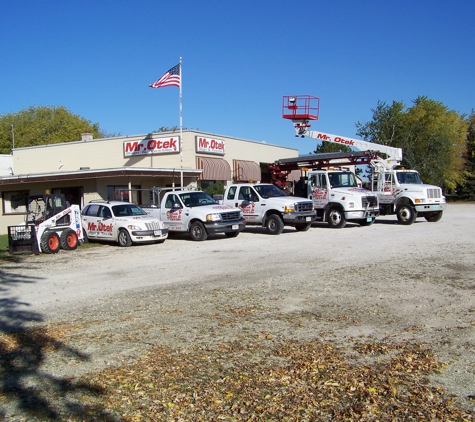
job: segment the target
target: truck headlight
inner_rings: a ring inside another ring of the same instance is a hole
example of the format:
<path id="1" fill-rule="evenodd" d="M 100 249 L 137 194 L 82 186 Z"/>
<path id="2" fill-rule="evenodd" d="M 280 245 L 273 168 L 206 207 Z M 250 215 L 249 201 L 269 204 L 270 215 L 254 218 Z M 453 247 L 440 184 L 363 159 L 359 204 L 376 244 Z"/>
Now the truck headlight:
<path id="1" fill-rule="evenodd" d="M 290 204 L 292 205 L 286 205 L 284 208 L 284 212 L 286 213 L 295 212 L 295 204 Z"/>
<path id="2" fill-rule="evenodd" d="M 222 220 L 221 215 L 222 214 L 207 214 L 206 217 L 206 221 L 220 221 Z"/>
<path id="3" fill-rule="evenodd" d="M 414 202 L 417 203 L 422 203 L 425 201 L 422 199 L 415 199 Z"/>

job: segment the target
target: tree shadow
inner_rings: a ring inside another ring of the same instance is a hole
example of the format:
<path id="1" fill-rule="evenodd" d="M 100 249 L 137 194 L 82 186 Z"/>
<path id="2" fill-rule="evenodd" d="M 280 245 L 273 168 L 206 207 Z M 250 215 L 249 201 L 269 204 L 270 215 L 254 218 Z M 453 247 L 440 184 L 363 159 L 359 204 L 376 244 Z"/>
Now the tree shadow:
<path id="1" fill-rule="evenodd" d="M 104 390 L 90 383 L 78 381 L 73 378 L 56 376 L 43 369 L 48 353 L 59 353 L 70 358 L 83 361 L 90 360 L 89 356 L 55 338 L 42 323 L 44 319 L 41 314 L 29 308 L 30 304 L 24 302 L 14 295 L 15 286 L 22 283 L 41 283 L 42 277 L 26 278 L 0 267 L 0 420 L 29 420 L 33 421 L 56 420 L 95 420 L 116 422 L 124 420 L 100 406 L 84 403 L 80 400 L 83 394 L 101 395 Z"/>

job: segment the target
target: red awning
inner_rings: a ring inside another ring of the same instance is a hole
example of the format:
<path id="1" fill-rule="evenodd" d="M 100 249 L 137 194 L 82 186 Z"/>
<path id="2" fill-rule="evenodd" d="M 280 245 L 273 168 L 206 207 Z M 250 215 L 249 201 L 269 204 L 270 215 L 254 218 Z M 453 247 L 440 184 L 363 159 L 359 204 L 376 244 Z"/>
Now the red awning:
<path id="1" fill-rule="evenodd" d="M 262 175 L 260 165 L 254 162 L 250 161 L 237 160 L 233 160 L 234 172 L 234 182 L 246 182 L 251 180 L 254 181 L 261 181 Z"/>
<path id="2" fill-rule="evenodd" d="M 198 156 L 196 158 L 197 164 L 197 168 L 203 170 L 198 180 L 227 181 L 231 180 L 231 171 L 229 163 L 225 159 L 204 157 Z"/>

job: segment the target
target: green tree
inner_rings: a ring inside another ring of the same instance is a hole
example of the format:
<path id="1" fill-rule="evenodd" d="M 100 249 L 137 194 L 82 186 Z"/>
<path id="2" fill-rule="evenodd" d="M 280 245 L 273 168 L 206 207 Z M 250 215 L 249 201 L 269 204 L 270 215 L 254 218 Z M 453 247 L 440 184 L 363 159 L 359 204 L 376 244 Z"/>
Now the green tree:
<path id="1" fill-rule="evenodd" d="M 460 184 L 457 190 L 458 195 L 461 199 L 473 201 L 475 200 L 475 114 L 473 110 L 468 119 L 468 129 L 466 141 L 466 148 L 464 156 L 465 161 L 464 172 L 465 179 L 464 183 Z"/>
<path id="2" fill-rule="evenodd" d="M 21 110 L 16 113 L 11 113 L 0 116 L 0 153 L 5 154 L 9 154 L 13 146 L 14 140 L 14 148 L 81 140 L 81 133 L 88 132 L 92 133 L 95 138 L 101 138 L 110 136 L 100 129 L 99 125 L 71 112 L 65 106 L 31 106 L 27 109 Z"/>
<path id="3" fill-rule="evenodd" d="M 376 109 L 372 109 L 373 115 L 373 121 L 364 124 L 357 122 L 357 135 L 371 142 L 403 148 L 403 160 L 402 165 L 417 169 L 425 182 L 441 186 L 447 189 L 453 189 L 464 180 L 463 163 L 463 155 L 468 124 L 465 116 L 449 109 L 440 102 L 421 96 L 414 101 L 414 105 L 407 109 L 402 102 L 394 102 L 390 105 L 379 101 Z"/>
<path id="4" fill-rule="evenodd" d="M 314 152 L 315 154 L 321 153 L 342 152 L 352 152 L 351 148 L 345 145 L 341 144 L 337 144 L 329 142 L 322 141 L 316 148 Z"/>

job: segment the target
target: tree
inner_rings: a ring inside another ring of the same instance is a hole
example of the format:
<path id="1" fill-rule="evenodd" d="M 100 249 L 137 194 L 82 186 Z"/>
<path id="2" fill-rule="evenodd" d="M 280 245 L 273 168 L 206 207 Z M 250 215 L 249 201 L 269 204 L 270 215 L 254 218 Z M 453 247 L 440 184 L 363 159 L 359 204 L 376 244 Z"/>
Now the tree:
<path id="1" fill-rule="evenodd" d="M 403 148 L 403 158 L 402 165 L 417 169 L 425 182 L 441 186 L 447 189 L 453 189 L 464 180 L 463 165 L 463 155 L 468 124 L 464 116 L 450 110 L 440 102 L 421 96 L 414 101 L 414 105 L 407 109 L 402 102 L 393 102 L 391 106 L 379 101 L 376 109 L 372 109 L 373 115 L 373 121 L 364 124 L 357 122 L 357 135 L 371 142 Z"/>
<path id="2" fill-rule="evenodd" d="M 14 148 L 81 140 L 81 133 L 89 132 L 96 138 L 101 138 L 110 136 L 101 130 L 98 123 L 93 123 L 83 117 L 76 115 L 71 112 L 64 106 L 31 106 L 27 109 L 21 110 L 16 113 L 11 113 L 0 116 L 0 154 L 9 154 L 13 146 L 14 141 Z"/>
<path id="3" fill-rule="evenodd" d="M 466 142 L 466 148 L 464 156 L 465 162 L 464 173 L 465 179 L 464 183 L 459 185 L 457 192 L 461 199 L 473 201 L 475 200 L 475 114 L 473 110 L 468 119 L 468 128 Z"/>
<path id="4" fill-rule="evenodd" d="M 352 152 L 351 148 L 345 145 L 341 144 L 336 144 L 329 142 L 322 141 L 316 148 L 314 152 L 315 154 L 321 153 L 342 152 Z"/>

